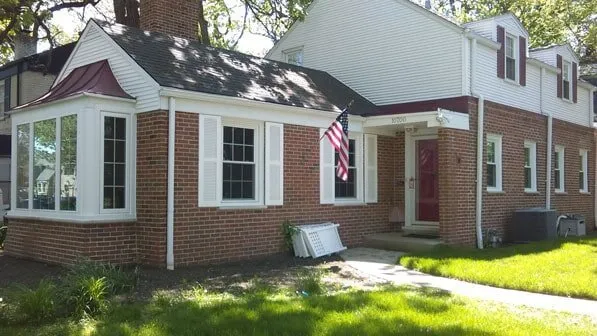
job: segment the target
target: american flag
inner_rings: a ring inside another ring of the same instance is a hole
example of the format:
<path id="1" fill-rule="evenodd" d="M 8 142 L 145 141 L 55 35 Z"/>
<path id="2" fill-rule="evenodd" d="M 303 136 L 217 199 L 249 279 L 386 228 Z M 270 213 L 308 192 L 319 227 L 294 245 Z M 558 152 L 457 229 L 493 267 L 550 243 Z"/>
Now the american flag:
<path id="1" fill-rule="evenodd" d="M 328 138 L 332 145 L 338 153 L 339 158 L 336 173 L 337 177 L 347 182 L 348 176 L 349 144 L 348 133 L 348 107 L 342 111 L 342 112 L 329 127 L 324 134 Z"/>

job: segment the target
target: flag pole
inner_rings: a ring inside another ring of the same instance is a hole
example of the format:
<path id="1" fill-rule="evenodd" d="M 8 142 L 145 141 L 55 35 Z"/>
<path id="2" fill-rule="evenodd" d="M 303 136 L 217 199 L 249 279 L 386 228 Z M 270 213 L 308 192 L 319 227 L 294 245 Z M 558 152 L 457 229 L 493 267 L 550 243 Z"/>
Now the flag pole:
<path id="1" fill-rule="evenodd" d="M 345 108 L 346 109 L 341 110 L 343 111 L 346 111 L 347 110 L 353 105 L 354 101 L 354 100 L 355 99 L 351 100 Z M 325 133 L 320 137 L 319 141 L 321 141 L 325 135 Z"/>

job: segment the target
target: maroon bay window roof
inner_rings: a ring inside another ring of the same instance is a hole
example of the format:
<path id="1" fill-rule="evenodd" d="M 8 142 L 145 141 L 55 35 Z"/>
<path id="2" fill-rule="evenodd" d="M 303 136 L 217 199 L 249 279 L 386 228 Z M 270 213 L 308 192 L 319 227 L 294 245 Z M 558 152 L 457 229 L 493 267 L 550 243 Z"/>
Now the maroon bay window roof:
<path id="1" fill-rule="evenodd" d="M 16 108 L 23 108 L 46 103 L 62 99 L 84 93 L 90 93 L 102 95 L 132 99 L 134 99 L 124 91 L 118 83 L 112 72 L 107 60 L 103 60 L 98 62 L 82 66 L 75 69 L 65 78 L 44 95 L 33 101 Z"/>

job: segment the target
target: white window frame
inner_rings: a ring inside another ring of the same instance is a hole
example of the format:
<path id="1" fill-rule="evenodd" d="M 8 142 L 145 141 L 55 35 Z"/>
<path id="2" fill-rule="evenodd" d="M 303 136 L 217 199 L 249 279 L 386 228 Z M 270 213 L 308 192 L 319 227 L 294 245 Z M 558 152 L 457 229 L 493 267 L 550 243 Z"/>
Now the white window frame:
<path id="1" fill-rule="evenodd" d="M 130 172 L 132 162 L 130 146 L 132 141 L 131 136 L 131 119 L 129 114 L 101 111 L 100 116 L 101 120 L 100 135 L 99 139 L 100 143 L 100 155 L 99 159 L 100 179 L 99 190 L 100 196 L 99 203 L 100 214 L 113 214 L 128 213 L 130 212 L 131 204 L 130 200 L 132 184 L 132 175 Z M 104 209 L 103 202 L 104 204 L 104 147 L 105 125 L 104 127 L 105 117 L 124 118 L 126 123 L 126 138 L 125 147 L 126 151 L 125 156 L 125 207 L 117 209 Z"/>
<path id="2" fill-rule="evenodd" d="M 512 34 L 506 32 L 505 37 L 504 44 L 504 76 L 505 80 L 516 83 L 519 78 L 519 46 L 518 37 Z M 513 79 L 508 77 L 508 58 L 513 59 L 514 61 L 514 74 L 515 78 Z M 513 58 L 508 56 L 508 39 L 511 39 L 513 44 L 512 47 Z"/>
<path id="3" fill-rule="evenodd" d="M 295 65 L 299 66 L 303 66 L 304 64 L 304 56 L 303 47 L 301 46 L 289 49 L 283 51 L 284 58 L 284 62 Z M 294 62 L 290 61 L 290 59 L 292 55 L 297 55 L 300 60 L 299 62 Z"/>
<path id="4" fill-rule="evenodd" d="M 572 62 L 566 59 L 562 59 L 562 99 L 566 101 L 571 101 L 572 93 L 572 80 L 571 76 L 572 70 Z M 566 86 L 568 88 L 568 97 L 565 96 L 565 90 Z M 566 85 L 566 81 L 569 83 Z"/>
<path id="5" fill-rule="evenodd" d="M 525 185 L 524 188 L 525 192 L 530 192 L 532 193 L 537 192 L 537 171 L 536 148 L 536 142 L 528 141 L 524 141 L 524 149 L 529 150 L 530 162 L 528 166 L 525 161 L 523 163 L 524 169 L 531 169 L 531 184 L 530 188 Z M 523 159 L 524 161 L 524 156 Z"/>
<path id="6" fill-rule="evenodd" d="M 220 195 L 220 207 L 236 207 L 259 206 L 265 206 L 264 190 L 265 190 L 265 136 L 264 123 L 256 121 L 227 118 L 222 118 L 221 128 L 221 139 L 218 140 L 219 145 L 222 146 L 222 154 L 219 159 L 219 171 L 217 184 L 218 188 L 222 188 L 223 182 L 223 147 L 224 127 L 248 128 L 254 130 L 254 150 L 255 172 L 255 199 L 239 200 L 225 200 Z"/>
<path id="7" fill-rule="evenodd" d="M 564 179 L 565 173 L 565 147 L 556 145 L 555 148 L 555 152 L 558 156 L 556 161 L 555 159 L 554 174 L 554 181 L 555 189 L 554 187 L 556 193 L 565 193 L 565 177 Z M 556 171 L 559 171 L 560 179 L 560 186 L 555 185 L 556 181 Z"/>
<path id="8" fill-rule="evenodd" d="M 495 156 L 493 164 L 495 164 L 496 168 L 496 186 L 490 186 L 489 182 L 486 177 L 487 183 L 487 192 L 502 192 L 502 135 L 492 134 L 487 134 L 487 146 L 491 142 L 495 144 Z M 488 164 L 486 156 L 486 164 Z"/>
<path id="9" fill-rule="evenodd" d="M 344 197 L 340 198 L 335 196 L 335 179 L 334 182 L 334 204 L 353 204 L 357 203 L 360 204 L 364 203 L 364 171 L 363 148 L 364 144 L 363 137 L 363 133 L 349 132 L 349 139 L 355 141 L 355 157 L 356 179 L 357 179 L 356 184 L 355 197 Z M 321 141 L 329 141 L 326 137 Z M 336 172 L 336 167 L 334 167 L 334 177 Z M 335 150 L 333 153 L 335 156 Z"/>
<path id="10" fill-rule="evenodd" d="M 582 148 L 579 152 L 580 165 L 583 170 L 578 171 L 583 174 L 582 180 L 583 178 L 583 188 L 579 188 L 579 192 L 582 193 L 587 193 L 589 192 L 588 183 L 588 151 L 583 149 Z"/>

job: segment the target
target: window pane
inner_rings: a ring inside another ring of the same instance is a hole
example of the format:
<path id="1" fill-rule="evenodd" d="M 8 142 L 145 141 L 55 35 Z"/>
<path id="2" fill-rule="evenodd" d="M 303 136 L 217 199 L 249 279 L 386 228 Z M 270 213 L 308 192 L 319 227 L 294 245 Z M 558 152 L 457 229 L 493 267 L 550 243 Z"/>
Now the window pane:
<path id="1" fill-rule="evenodd" d="M 571 98 L 570 97 L 570 82 L 566 80 L 564 80 L 563 85 L 563 97 L 567 99 Z"/>
<path id="2" fill-rule="evenodd" d="M 254 147 L 252 146 L 244 146 L 244 161 L 249 162 L 254 162 Z"/>
<path id="3" fill-rule="evenodd" d="M 555 184 L 555 188 L 557 189 L 561 189 L 561 174 L 560 170 L 556 170 L 554 173 Z"/>
<path id="4" fill-rule="evenodd" d="M 233 156 L 232 161 L 244 161 L 243 149 L 244 149 L 242 145 L 235 145 L 233 149 Z"/>
<path id="5" fill-rule="evenodd" d="M 524 149 L 524 160 L 525 166 L 529 166 L 531 165 L 530 152 L 530 148 L 526 147 Z"/>
<path id="6" fill-rule="evenodd" d="M 584 182 L 584 174 L 581 170 L 581 172 L 579 172 L 579 188 L 580 190 L 584 190 L 585 189 Z"/>
<path id="7" fill-rule="evenodd" d="M 584 168 L 583 163 L 584 159 L 583 161 L 583 157 L 581 154 L 579 157 L 579 171 L 583 171 Z"/>
<path id="8" fill-rule="evenodd" d="M 227 126 L 223 128 L 224 130 L 224 143 L 232 143 L 232 136 L 233 128 L 231 127 L 227 127 Z"/>
<path id="9" fill-rule="evenodd" d="M 125 119 L 123 118 L 114 118 L 115 122 L 115 139 L 122 140 L 126 140 L 126 130 Z"/>
<path id="10" fill-rule="evenodd" d="M 554 159 L 553 159 L 555 167 L 555 169 L 559 169 L 560 167 L 560 152 L 557 152 L 557 150 L 554 154 Z"/>
<path id="11" fill-rule="evenodd" d="M 125 141 L 115 141 L 114 144 L 114 162 L 120 163 L 124 163 L 125 161 L 126 149 L 126 145 Z"/>
<path id="12" fill-rule="evenodd" d="M 506 57 L 506 75 L 508 79 L 515 80 L 516 78 L 516 63 L 515 59 Z"/>
<path id="13" fill-rule="evenodd" d="M 525 188 L 529 188 L 528 189 L 532 188 L 531 173 L 531 168 L 525 168 L 524 171 L 525 184 Z"/>
<path id="14" fill-rule="evenodd" d="M 487 164 L 487 186 L 490 187 L 496 187 L 496 165 L 494 164 Z"/>
<path id="15" fill-rule="evenodd" d="M 495 161 L 495 143 L 490 141 L 490 142 L 487 143 L 487 162 L 490 163 L 494 163 Z"/>
<path id="16" fill-rule="evenodd" d="M 77 197 L 76 190 L 76 181 L 77 137 L 77 115 L 71 115 L 61 118 L 61 160 L 60 165 L 61 169 L 60 188 L 60 210 L 75 211 L 76 209 L 76 201 Z"/>
<path id="17" fill-rule="evenodd" d="M 235 144 L 243 144 L 244 142 L 244 129 L 242 128 L 234 128 L 233 133 L 233 139 Z"/>
<path id="18" fill-rule="evenodd" d="M 104 209 L 121 209 L 125 208 L 126 204 L 125 200 L 126 194 L 126 118 L 104 117 L 104 181 L 104 199 L 103 201 Z"/>
<path id="19" fill-rule="evenodd" d="M 34 142 L 33 165 L 34 188 L 33 191 L 33 209 L 38 209 L 55 210 L 55 173 L 56 131 L 56 119 L 51 119 L 34 123 Z"/>
<path id="20" fill-rule="evenodd" d="M 349 158 L 348 163 L 349 167 L 348 172 L 348 178 L 346 182 L 335 176 L 335 198 L 356 198 L 356 175 L 357 171 L 355 165 L 356 167 L 356 141 L 353 139 L 349 139 Z M 335 165 L 337 170 L 339 160 L 339 156 L 337 152 L 335 155 Z"/>
<path id="21" fill-rule="evenodd" d="M 17 158 L 16 189 L 17 193 L 16 198 L 16 208 L 23 208 L 27 209 L 29 204 L 28 200 L 29 198 L 29 152 L 30 132 L 30 128 L 29 124 L 17 125 Z"/>
<path id="22" fill-rule="evenodd" d="M 244 132 L 244 143 L 248 145 L 253 145 L 254 143 L 254 130 L 252 129 L 245 129 Z"/>

